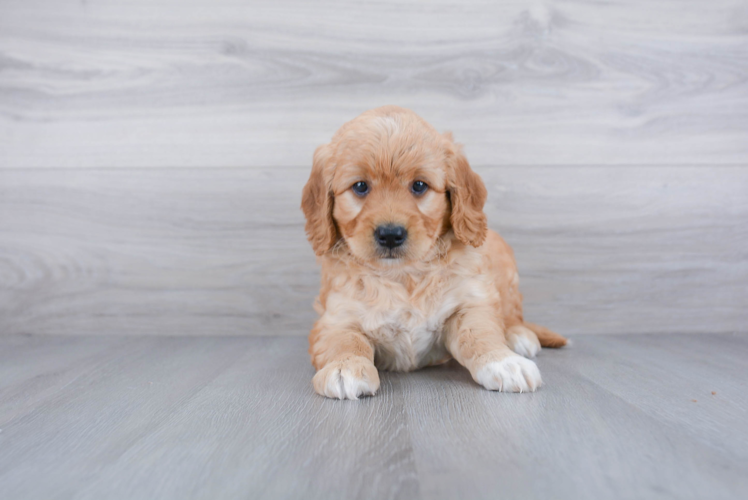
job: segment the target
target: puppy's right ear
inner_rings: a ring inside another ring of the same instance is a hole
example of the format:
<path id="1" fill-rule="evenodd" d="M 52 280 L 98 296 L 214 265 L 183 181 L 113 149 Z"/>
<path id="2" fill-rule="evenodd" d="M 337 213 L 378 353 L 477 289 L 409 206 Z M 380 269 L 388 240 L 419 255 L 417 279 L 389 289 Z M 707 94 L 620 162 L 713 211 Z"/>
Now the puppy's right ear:
<path id="1" fill-rule="evenodd" d="M 337 230 L 333 218 L 333 199 L 331 179 L 326 178 L 330 175 L 326 166 L 330 160 L 331 154 L 329 145 L 322 145 L 315 150 L 312 171 L 308 181 L 304 187 L 301 206 L 306 218 L 305 228 L 308 239 L 317 255 L 322 255 L 334 245 L 338 238 Z"/>

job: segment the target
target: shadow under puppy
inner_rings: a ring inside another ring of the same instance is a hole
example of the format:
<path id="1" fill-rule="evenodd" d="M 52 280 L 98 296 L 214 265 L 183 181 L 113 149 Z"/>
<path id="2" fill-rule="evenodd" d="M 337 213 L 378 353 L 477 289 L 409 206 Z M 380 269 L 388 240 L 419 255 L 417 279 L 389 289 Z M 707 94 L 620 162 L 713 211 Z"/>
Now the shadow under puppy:
<path id="1" fill-rule="evenodd" d="M 450 133 L 442 135 L 412 111 L 389 105 L 366 112 L 342 126 L 329 143 L 316 149 L 311 175 L 303 191 L 302 208 L 306 218 L 306 232 L 321 265 L 321 289 L 315 307 L 320 316 L 309 335 L 311 360 L 317 372 L 313 379 L 314 391 L 329 398 L 352 399 L 376 393 L 380 383 L 377 369 L 408 371 L 454 359 L 469 370 L 474 380 L 487 389 L 512 392 L 535 391 L 542 383 L 537 365 L 530 359 L 543 347 L 561 347 L 567 339 L 543 327 L 524 322 L 518 275 L 512 250 L 497 233 L 488 230 L 483 208 L 487 193 L 482 180 L 472 169 Z"/>

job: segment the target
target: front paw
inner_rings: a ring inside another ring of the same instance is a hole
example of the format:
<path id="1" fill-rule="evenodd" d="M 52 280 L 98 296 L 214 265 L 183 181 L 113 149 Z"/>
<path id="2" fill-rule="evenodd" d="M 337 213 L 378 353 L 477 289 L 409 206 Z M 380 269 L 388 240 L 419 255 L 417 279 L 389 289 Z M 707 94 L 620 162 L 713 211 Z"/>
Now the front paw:
<path id="1" fill-rule="evenodd" d="M 499 361 L 493 361 L 489 362 L 477 371 L 475 378 L 476 381 L 487 389 L 508 392 L 534 392 L 542 383 L 540 372 L 534 362 L 521 356 L 512 354 Z"/>
<path id="2" fill-rule="evenodd" d="M 380 382 L 377 369 L 369 359 L 359 356 L 354 356 L 343 360 L 330 362 L 317 372 L 313 379 L 313 385 L 316 392 L 329 398 L 357 400 L 359 396 L 373 396 L 379 388 Z"/>

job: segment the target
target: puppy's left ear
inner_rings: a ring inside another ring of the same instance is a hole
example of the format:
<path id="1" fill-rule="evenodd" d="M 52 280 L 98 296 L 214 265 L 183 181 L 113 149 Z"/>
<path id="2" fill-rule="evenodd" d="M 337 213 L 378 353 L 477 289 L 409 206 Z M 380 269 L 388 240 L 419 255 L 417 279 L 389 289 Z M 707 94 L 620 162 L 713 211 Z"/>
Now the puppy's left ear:
<path id="1" fill-rule="evenodd" d="M 331 154 L 329 145 L 322 145 L 315 150 L 312 171 L 303 191 L 301 207 L 306 217 L 306 223 L 305 228 L 308 239 L 311 244 L 316 255 L 321 255 L 328 251 L 334 245 L 338 238 L 337 231 L 333 218 L 333 198 L 327 166 L 330 160 Z"/>
<path id="2" fill-rule="evenodd" d="M 487 220 L 483 210 L 487 195 L 487 191 L 481 178 L 471 168 L 459 145 L 452 143 L 451 134 L 445 136 L 450 143 L 447 152 L 448 176 L 447 174 L 448 187 L 452 208 L 450 220 L 455 235 L 460 242 L 476 247 L 482 246 L 487 234 Z"/>

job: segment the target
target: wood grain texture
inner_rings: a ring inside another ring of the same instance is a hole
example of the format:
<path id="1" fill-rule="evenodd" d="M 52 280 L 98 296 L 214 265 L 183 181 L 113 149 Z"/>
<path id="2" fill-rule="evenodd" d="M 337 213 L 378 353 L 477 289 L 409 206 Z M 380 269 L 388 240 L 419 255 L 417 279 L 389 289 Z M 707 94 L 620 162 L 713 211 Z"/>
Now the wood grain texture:
<path id="1" fill-rule="evenodd" d="M 310 167 L 289 169 L 0 169 L 0 333 L 200 335 L 298 335 L 307 333 L 316 317 L 311 305 L 318 290 L 318 270 L 304 233 L 298 197 Z M 569 168 L 524 166 L 479 168 L 490 193 L 486 209 L 491 227 L 499 231 L 516 250 L 527 317 L 570 335 L 593 333 L 709 332 L 745 331 L 748 323 L 748 170 L 740 168 L 647 167 Z"/>
<path id="2" fill-rule="evenodd" d="M 122 2 L 101 1 L 6 0 L 0 3 L 0 167 L 218 167 L 295 166 L 309 163 L 312 151 L 342 124 L 370 107 L 393 103 L 414 109 L 441 130 L 453 130 L 477 165 L 744 164 L 748 150 L 748 9 L 743 0 L 716 0 L 709 3 L 683 0 L 591 2 L 580 0 L 550 1 L 392 1 L 359 3 L 288 1 L 267 2 L 147 0 Z"/>
<path id="3" fill-rule="evenodd" d="M 748 150 L 748 8 L 739 0 L 715 0 L 706 10 L 700 2 L 632 0 L 611 2 L 510 0 L 500 2 L 390 1 L 353 4 L 334 1 L 157 0 L 60 2 L 49 0 L 5 0 L 0 3 L 0 333 L 199 335 L 297 335 L 307 331 L 315 316 L 310 306 L 319 278 L 302 230 L 299 196 L 315 146 L 326 141 L 341 124 L 369 107 L 393 103 L 413 108 L 441 130 L 452 129 L 490 189 L 489 219 L 517 251 L 529 317 L 572 336 L 579 333 L 706 332 L 746 331 L 748 223 L 746 161 Z"/>
<path id="4" fill-rule="evenodd" d="M 748 433 L 744 424 L 748 403 L 748 368 L 736 360 L 748 351 L 748 337 L 733 335 L 584 336 L 568 349 L 541 352 L 538 362 L 546 384 L 535 394 L 503 394 L 481 390 L 462 367 L 452 364 L 408 374 L 383 373 L 379 395 L 357 401 L 332 401 L 313 394 L 310 381 L 313 372 L 303 338 L 259 338 L 47 337 L 0 335 L 0 451 L 0 497 L 9 498 L 101 499 L 133 498 L 188 499 L 196 498 L 425 499 L 469 498 L 648 499 L 738 499 L 748 492 Z M 56 352 L 55 365 L 47 365 L 44 353 Z"/>

